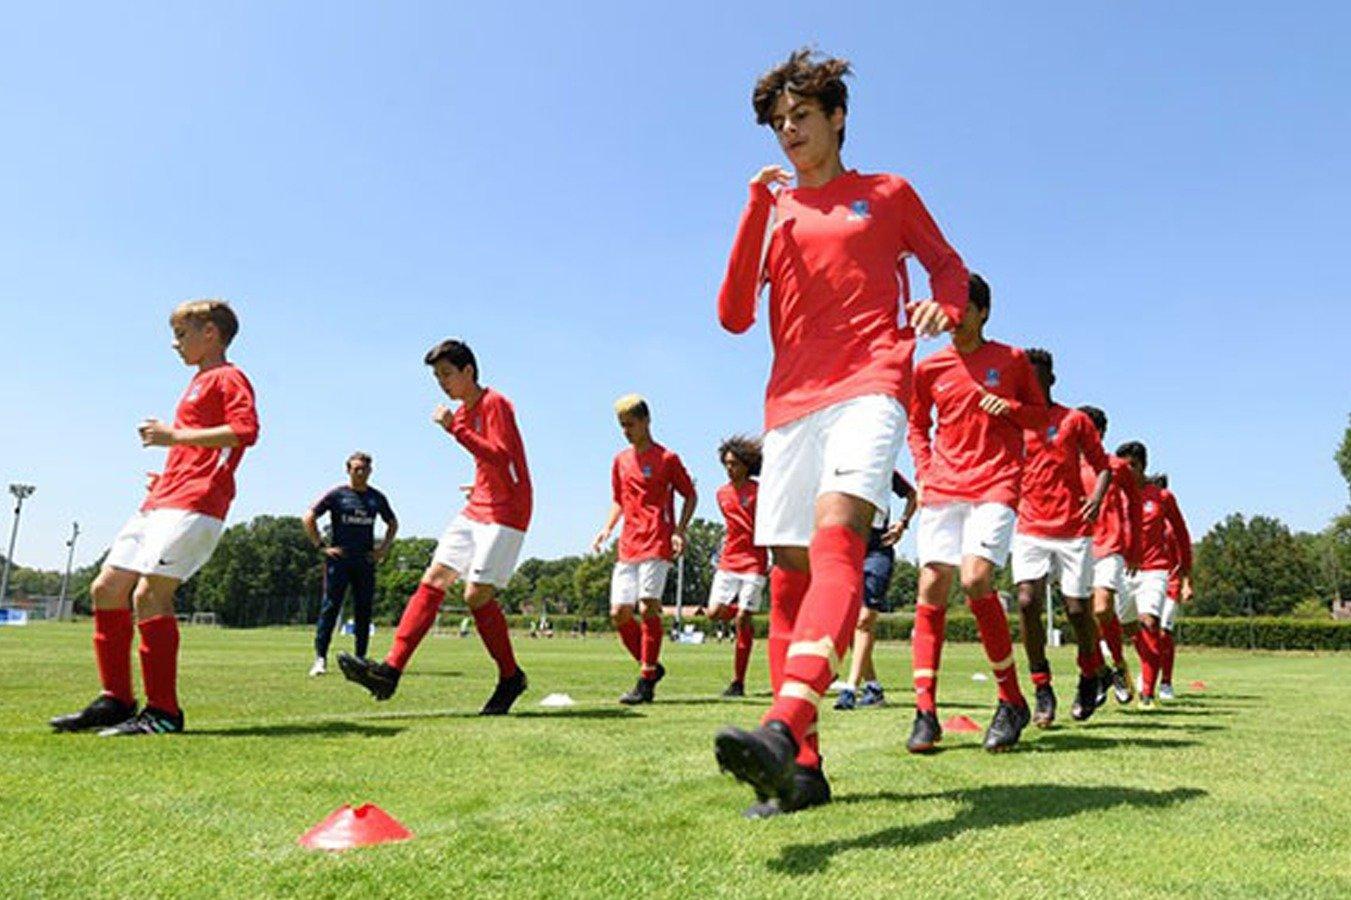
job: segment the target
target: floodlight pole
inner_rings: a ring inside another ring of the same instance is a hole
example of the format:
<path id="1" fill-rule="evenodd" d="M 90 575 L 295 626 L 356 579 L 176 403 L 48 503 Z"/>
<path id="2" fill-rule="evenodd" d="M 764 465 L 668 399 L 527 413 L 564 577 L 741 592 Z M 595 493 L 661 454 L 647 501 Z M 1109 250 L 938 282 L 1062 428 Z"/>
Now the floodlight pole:
<path id="1" fill-rule="evenodd" d="M 8 584 L 23 501 L 35 491 L 35 486 L 23 484 L 9 484 L 9 492 L 16 497 L 16 504 L 9 548 L 4 561 L 3 572 L 0 576 L 0 605 L 3 605 L 7 597 Z"/>
<path id="2" fill-rule="evenodd" d="M 67 542 L 68 550 L 68 556 L 66 566 L 61 585 L 57 614 L 58 620 L 63 620 L 67 618 L 65 606 L 72 567 L 75 545 L 80 532 L 78 522 L 72 524 L 72 533 L 70 538 Z"/>
<path id="3" fill-rule="evenodd" d="M 675 622 L 678 631 L 683 630 L 683 599 L 684 565 L 685 557 L 683 553 L 677 558 L 677 575 L 676 586 L 677 590 Z"/>

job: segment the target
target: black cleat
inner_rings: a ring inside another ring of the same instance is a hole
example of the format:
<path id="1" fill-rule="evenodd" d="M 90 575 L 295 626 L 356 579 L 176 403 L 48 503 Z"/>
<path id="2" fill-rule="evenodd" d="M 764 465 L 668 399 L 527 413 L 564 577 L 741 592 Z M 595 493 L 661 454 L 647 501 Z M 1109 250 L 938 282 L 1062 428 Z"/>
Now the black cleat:
<path id="1" fill-rule="evenodd" d="M 658 662 L 654 674 L 650 677 L 640 677 L 634 688 L 620 697 L 619 702 L 626 705 L 634 705 L 653 702 L 655 695 L 655 686 L 665 677 L 666 671 L 663 665 Z"/>
<path id="2" fill-rule="evenodd" d="M 755 803 L 743 812 L 743 817 L 750 819 L 761 819 L 823 805 L 831 801 L 831 788 L 821 768 L 807 768 L 798 766 L 793 775 L 791 796 L 782 800 L 775 798 Z"/>
<path id="3" fill-rule="evenodd" d="M 523 670 L 518 667 L 516 673 L 508 678 L 499 680 L 493 693 L 480 711 L 479 715 L 488 716 L 499 716 L 507 714 L 516 700 L 525 692 L 528 686 L 528 680 Z"/>
<path id="4" fill-rule="evenodd" d="M 1106 704 L 1111 689 L 1113 684 L 1113 676 L 1110 668 L 1104 668 L 1097 676 L 1098 685 L 1095 694 L 1095 708 L 1100 708 Z"/>
<path id="5" fill-rule="evenodd" d="M 1117 704 L 1128 704 L 1134 696 L 1127 671 L 1123 666 L 1114 670 L 1112 676 L 1113 693 Z"/>
<path id="6" fill-rule="evenodd" d="M 56 732 L 74 732 L 112 727 L 134 717 L 137 711 L 135 703 L 126 704 L 106 694 L 102 694 L 79 712 L 58 716 L 49 720 L 50 725 Z"/>
<path id="7" fill-rule="evenodd" d="M 787 726 L 781 722 L 772 721 L 750 732 L 732 727 L 722 728 L 715 737 L 715 754 L 721 770 L 730 772 L 739 780 L 750 785 L 762 803 L 771 799 L 777 800 L 780 807 L 786 807 L 792 803 L 794 795 L 794 778 L 798 768 L 795 762 L 798 751 L 797 744 Z"/>
<path id="8" fill-rule="evenodd" d="M 998 704 L 993 718 L 984 738 L 984 748 L 991 752 L 1001 752 L 1010 749 L 1017 744 L 1022 732 L 1032 718 L 1027 704 L 1015 706 L 1001 700 Z"/>
<path id="9" fill-rule="evenodd" d="M 1033 724 L 1040 728 L 1049 728 L 1055 720 L 1057 703 L 1055 693 L 1050 683 L 1036 686 L 1035 695 L 1035 711 L 1032 718 Z"/>
<path id="10" fill-rule="evenodd" d="M 1085 721 L 1091 717 L 1099 704 L 1098 696 L 1103 683 L 1098 676 L 1080 676 L 1075 697 L 1071 709 L 1071 717 L 1076 721 Z M 1103 696 L 1105 700 L 1105 691 Z"/>
<path id="11" fill-rule="evenodd" d="M 935 711 L 917 711 L 911 733 L 906 745 L 909 752 L 914 753 L 926 753 L 932 751 L 937 743 L 942 739 L 942 729 L 937 719 Z"/>
<path id="12" fill-rule="evenodd" d="M 104 729 L 99 732 L 99 737 L 107 737 L 153 735 L 180 733 L 184 731 L 185 720 L 182 712 L 171 714 L 151 706 L 146 706 L 139 714 L 116 725 Z"/>
<path id="13" fill-rule="evenodd" d="M 349 680 L 366 688 L 378 702 L 388 700 L 396 691 L 401 674 L 400 670 L 383 662 L 375 662 L 343 652 L 338 655 L 337 660 L 343 675 Z"/>
<path id="14" fill-rule="evenodd" d="M 740 681 L 732 681 L 720 696 L 727 698 L 740 698 L 745 697 L 745 692 L 744 683 Z"/>

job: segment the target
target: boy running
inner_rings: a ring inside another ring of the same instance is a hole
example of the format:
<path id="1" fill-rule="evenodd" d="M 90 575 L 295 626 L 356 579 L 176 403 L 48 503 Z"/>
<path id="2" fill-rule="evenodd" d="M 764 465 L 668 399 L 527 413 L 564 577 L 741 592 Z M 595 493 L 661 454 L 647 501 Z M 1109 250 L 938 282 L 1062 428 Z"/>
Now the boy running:
<path id="1" fill-rule="evenodd" d="M 734 677 L 722 697 L 745 697 L 745 677 L 754 642 L 753 614 L 759 611 L 766 582 L 767 550 L 754 544 L 754 523 L 759 484 L 755 479 L 761 472 L 762 454 L 759 440 L 733 435 L 719 446 L 719 458 L 730 480 L 718 489 L 716 499 L 725 521 L 725 536 L 710 591 L 707 616 L 714 621 L 735 621 Z"/>
<path id="2" fill-rule="evenodd" d="M 235 495 L 235 474 L 246 448 L 257 441 L 258 425 L 253 388 L 243 372 L 225 359 L 226 350 L 240 328 L 235 312 L 222 300 L 200 300 L 181 303 L 170 316 L 174 348 L 185 364 L 198 368 L 176 409 L 172 427 L 150 417 L 137 426 L 143 447 L 170 447 L 163 472 L 150 475 L 149 495 L 116 537 L 90 590 L 94 608 L 94 652 L 103 692 L 85 710 L 51 719 L 50 724 L 56 731 L 79 731 L 98 728 L 100 736 L 133 736 L 183 732 L 185 719 L 177 697 L 178 626 L 174 613 L 174 592 L 209 560 L 220 537 L 228 508 Z M 146 705 L 138 714 L 131 681 L 132 605 L 141 637 L 139 652 Z"/>
<path id="3" fill-rule="evenodd" d="M 1008 558 L 1022 476 L 1024 430 L 1044 428 L 1047 413 L 1044 396 L 1023 350 L 985 339 L 983 330 L 990 313 L 990 289 L 982 277 L 971 274 L 967 310 L 948 347 L 923 360 L 916 369 L 909 438 L 919 484 L 921 506 L 916 535 L 920 574 L 911 652 L 917 712 L 907 746 L 911 753 L 928 752 L 942 736 L 936 713 L 936 683 L 945 631 L 947 604 L 954 577 L 958 576 L 998 686 L 998 704 L 983 741 L 985 749 L 996 753 L 1015 746 L 1031 715 L 1019 686 L 1007 618 L 994 584 L 995 572 Z M 937 430 L 931 437 L 934 407 L 937 411 Z"/>
<path id="4" fill-rule="evenodd" d="M 718 302 L 719 321 L 729 332 L 744 333 L 754 322 L 759 289 L 769 284 L 769 324 L 774 357 L 766 393 L 764 464 L 755 529 L 757 543 L 773 548 L 769 658 L 775 700 L 757 730 L 723 729 L 715 738 L 718 765 L 752 786 L 761 802 L 746 811 L 749 816 L 774 815 L 830 801 L 830 791 L 821 766 L 816 730 L 818 707 L 854 631 L 860 608 L 867 534 L 876 512 L 886 505 L 910 390 L 915 333 L 931 336 L 952 327 L 965 309 L 966 270 L 909 184 L 898 176 L 845 170 L 840 156 L 845 134 L 848 62 L 839 58 L 821 59 L 802 49 L 758 80 L 751 98 L 757 122 L 771 127 L 793 171 L 770 164 L 751 179 L 749 200 L 742 214 Z M 935 299 L 906 306 L 911 326 L 901 327 L 900 289 L 911 254 L 928 270 Z"/>
<path id="5" fill-rule="evenodd" d="M 479 635 L 498 669 L 498 683 L 479 715 L 505 715 L 528 686 L 527 676 L 516 661 L 507 623 L 496 594 L 506 586 L 514 570 L 532 513 L 532 486 L 523 443 L 511 402 L 495 389 L 480 385 L 480 370 L 471 348 L 460 340 L 448 339 L 436 345 L 424 356 L 444 394 L 461 405 L 453 410 L 438 403 L 430 418 L 475 458 L 475 476 L 466 507 L 448 525 L 418 586 L 404 609 L 389 653 L 382 663 L 343 653 L 337 659 L 344 676 L 366 688 L 380 702 L 393 695 L 413 653 L 433 625 L 446 592 L 458 579 L 465 581 L 464 596 Z"/>
<path id="6" fill-rule="evenodd" d="M 641 667 L 635 687 L 619 697 L 620 704 L 631 705 L 653 702 L 656 684 L 666 675 L 659 656 L 663 637 L 662 598 L 673 558 L 683 552 L 686 530 L 698 500 L 694 485 L 678 455 L 652 440 L 650 406 L 637 394 L 622 396 L 614 405 L 620 428 L 631 446 L 614 457 L 611 474 L 612 504 L 605 523 L 593 541 L 592 552 L 601 552 L 621 516 L 623 523 L 611 585 L 610 616 L 622 643 Z M 683 496 L 679 521 L 673 518 L 675 493 Z M 642 608 L 641 626 L 634 616 L 635 608 Z"/>
<path id="7" fill-rule="evenodd" d="M 1158 689 L 1158 700 L 1174 700 L 1173 675 L 1176 649 L 1174 629 L 1178 605 L 1188 601 L 1182 598 L 1182 580 L 1179 570 L 1181 551 L 1176 533 L 1168 527 L 1168 556 L 1170 567 L 1167 589 L 1160 620 L 1159 648 L 1160 664 L 1160 681 Z M 1158 474 L 1151 481 L 1159 487 L 1166 490 L 1169 484 L 1167 474 Z"/>

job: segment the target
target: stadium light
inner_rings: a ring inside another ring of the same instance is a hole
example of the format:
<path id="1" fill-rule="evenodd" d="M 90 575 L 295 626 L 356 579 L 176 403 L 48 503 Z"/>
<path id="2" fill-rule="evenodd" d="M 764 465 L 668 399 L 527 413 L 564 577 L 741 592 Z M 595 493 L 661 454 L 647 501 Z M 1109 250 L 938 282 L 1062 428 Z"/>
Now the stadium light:
<path id="1" fill-rule="evenodd" d="M 0 605 L 3 605 L 7 597 L 8 583 L 23 501 L 35 491 L 35 486 L 23 484 L 9 484 L 9 492 L 16 497 L 16 504 L 9 548 L 4 560 L 3 573 L 0 577 Z"/>

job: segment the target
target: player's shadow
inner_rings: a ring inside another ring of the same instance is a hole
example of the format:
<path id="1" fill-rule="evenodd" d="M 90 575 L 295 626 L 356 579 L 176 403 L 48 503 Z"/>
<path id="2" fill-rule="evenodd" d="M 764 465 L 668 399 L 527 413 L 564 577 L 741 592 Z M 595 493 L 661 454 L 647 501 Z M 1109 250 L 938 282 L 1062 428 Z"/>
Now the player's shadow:
<path id="1" fill-rule="evenodd" d="M 191 729 L 183 733 L 193 736 L 231 737 L 291 737 L 295 736 L 318 737 L 392 737 L 406 730 L 400 726 L 385 726 L 346 721 L 325 721 L 321 722 L 297 722 L 266 725 L 253 725 L 236 728 L 204 729 Z"/>
<path id="2" fill-rule="evenodd" d="M 1154 749 L 1169 750 L 1198 746 L 1198 741 L 1164 737 L 1135 737 L 1131 736 L 1113 737 L 1098 733 L 1089 733 L 1078 730 L 1052 730 L 1043 732 L 1034 740 L 1024 742 L 1013 752 L 1069 752 L 1118 748 L 1146 750 Z"/>
<path id="3" fill-rule="evenodd" d="M 419 719 L 431 720 L 452 719 L 474 719 L 504 721 L 521 718 L 535 719 L 558 718 L 590 719 L 594 720 L 607 719 L 638 719 L 645 718 L 645 714 L 626 707 L 586 707 L 543 710 L 534 709 L 514 711 L 503 717 L 483 716 L 478 711 L 468 710 L 430 710 L 385 714 L 381 718 L 402 720 Z"/>
<path id="4" fill-rule="evenodd" d="M 415 670 L 402 677 L 407 678 L 448 678 L 463 677 L 465 672 L 454 670 Z"/>
<path id="5" fill-rule="evenodd" d="M 1172 732 L 1199 733 L 1231 730 L 1229 725 L 1186 722 L 1173 723 L 1153 719 L 1149 721 L 1115 721 L 1109 720 L 1089 723 L 1081 727 L 1097 732 L 1111 730 L 1146 731 L 1166 734 Z"/>
<path id="6" fill-rule="evenodd" d="M 836 802 L 845 804 L 874 802 L 907 803 L 930 801 L 961 804 L 961 808 L 949 818 L 919 824 L 893 827 L 857 837 L 812 844 L 792 844 L 781 849 L 779 857 L 766 863 L 773 872 L 797 876 L 817 874 L 825 870 L 836 855 L 853 850 L 895 851 L 942 841 L 972 830 L 992 829 L 1101 811 L 1123 806 L 1138 808 L 1160 809 L 1208 796 L 1205 791 L 1193 788 L 1153 791 L 1122 787 L 1049 784 L 1003 785 L 912 795 L 884 792 L 838 797 Z"/>

